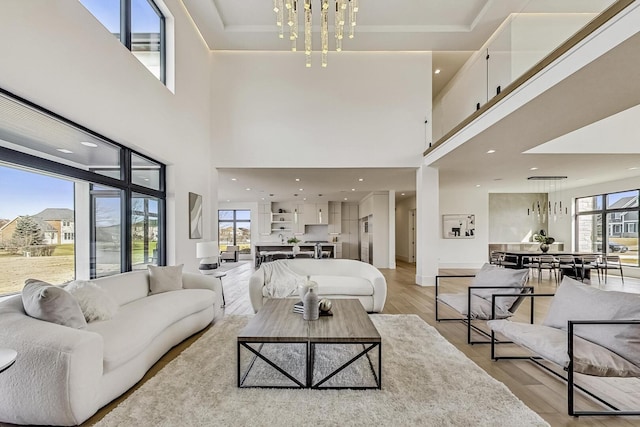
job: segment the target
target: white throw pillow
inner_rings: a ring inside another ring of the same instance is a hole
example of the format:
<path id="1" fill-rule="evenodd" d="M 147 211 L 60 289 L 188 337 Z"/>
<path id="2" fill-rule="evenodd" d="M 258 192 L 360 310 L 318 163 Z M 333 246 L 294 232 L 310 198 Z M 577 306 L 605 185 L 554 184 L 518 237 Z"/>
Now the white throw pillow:
<path id="1" fill-rule="evenodd" d="M 528 276 L 529 269 L 510 269 L 488 264 L 484 264 L 480 271 L 476 275 L 472 281 L 471 286 L 489 286 L 492 288 L 480 289 L 472 289 L 472 294 L 484 299 L 490 301 L 493 294 L 514 294 L 514 297 L 496 297 L 496 306 L 504 311 L 508 311 L 509 309 L 518 298 L 517 294 L 520 294 Z M 505 288 L 507 287 L 517 287 L 515 288 Z"/>
<path id="2" fill-rule="evenodd" d="M 182 281 L 182 272 L 183 264 L 175 266 L 163 266 L 165 267 L 149 265 L 148 266 L 149 275 L 150 295 L 165 292 L 179 290 L 183 288 Z"/>
<path id="3" fill-rule="evenodd" d="M 635 294 L 613 291 L 604 291 L 584 284 L 565 276 L 553 298 L 543 325 L 564 330 L 568 329 L 568 320 L 640 320 L 640 294 Z M 640 367 L 640 325 L 574 325 L 574 334 L 600 345 L 618 354 L 636 365 Z"/>
<path id="4" fill-rule="evenodd" d="M 36 279 L 27 279 L 21 295 L 24 309 L 26 314 L 32 317 L 42 320 L 79 329 L 85 328 L 87 324 L 80 308 L 73 296 L 64 289 Z"/>
<path id="5" fill-rule="evenodd" d="M 87 322 L 102 320 L 110 320 L 117 312 L 119 307 L 117 303 L 106 291 L 96 284 L 89 281 L 84 281 L 78 280 L 70 283 L 65 288 L 77 301 Z"/>

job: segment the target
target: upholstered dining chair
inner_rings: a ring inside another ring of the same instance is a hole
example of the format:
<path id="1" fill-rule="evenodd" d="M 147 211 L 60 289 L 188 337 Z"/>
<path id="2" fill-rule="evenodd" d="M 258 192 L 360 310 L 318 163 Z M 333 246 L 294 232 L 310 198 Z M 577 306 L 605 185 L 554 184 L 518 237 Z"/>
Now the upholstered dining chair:
<path id="1" fill-rule="evenodd" d="M 622 267 L 620 257 L 617 255 L 603 255 L 601 258 L 601 262 L 597 264 L 599 269 L 604 276 L 605 285 L 607 281 L 608 270 L 620 270 L 620 276 L 623 284 L 624 284 L 624 280 Z"/>
<path id="2" fill-rule="evenodd" d="M 589 279 L 591 276 L 591 271 L 595 270 L 598 276 L 598 282 L 601 283 L 600 276 L 600 270 L 598 267 L 599 259 L 599 255 L 582 255 L 580 258 L 581 278 L 583 282 L 587 276 L 587 272 L 589 272 Z"/>
<path id="3" fill-rule="evenodd" d="M 221 262 L 224 261 L 230 261 L 237 262 L 238 260 L 239 246 L 230 246 L 228 245 L 225 250 L 221 252 L 220 257 Z"/>

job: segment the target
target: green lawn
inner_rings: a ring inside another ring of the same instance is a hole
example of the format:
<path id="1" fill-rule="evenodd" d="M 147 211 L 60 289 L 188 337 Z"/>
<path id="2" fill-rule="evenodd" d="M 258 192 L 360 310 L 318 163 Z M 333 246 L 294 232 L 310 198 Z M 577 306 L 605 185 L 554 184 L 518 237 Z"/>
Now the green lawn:
<path id="1" fill-rule="evenodd" d="M 144 240 L 134 240 L 132 243 L 132 263 L 135 264 L 144 263 Z M 157 248 L 157 242 L 153 241 L 149 243 L 148 253 L 149 261 L 153 256 L 153 250 Z"/>
<path id="2" fill-rule="evenodd" d="M 57 256 L 74 255 L 74 244 L 60 244 L 62 245 L 57 245 L 53 252 L 52 256 Z"/>

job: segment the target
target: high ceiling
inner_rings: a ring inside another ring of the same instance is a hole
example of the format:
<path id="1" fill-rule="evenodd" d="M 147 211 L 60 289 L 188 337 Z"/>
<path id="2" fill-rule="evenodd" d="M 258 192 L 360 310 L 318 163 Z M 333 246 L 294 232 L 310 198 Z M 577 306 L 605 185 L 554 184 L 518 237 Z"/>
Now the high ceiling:
<path id="1" fill-rule="evenodd" d="M 585 114 L 585 121 L 575 120 L 569 126 L 556 119 L 562 116 L 560 112 L 544 106 L 574 96 L 578 114 L 585 102 L 595 102 L 591 94 L 580 97 L 575 96 L 576 85 L 585 83 L 575 79 L 574 86 L 568 86 L 562 91 L 553 91 L 510 117 L 502 124 L 486 131 L 438 162 L 441 184 L 452 187 L 481 185 L 483 191 L 528 191 L 522 179 L 535 173 L 529 169 L 538 166 L 540 174 L 567 174 L 578 176 L 583 185 L 600 180 L 621 178 L 635 173 L 634 165 L 640 166 L 636 155 L 614 154 L 576 154 L 576 147 L 592 146 L 592 151 L 603 151 L 601 139 L 585 136 L 593 132 L 571 133 L 583 126 L 636 105 L 631 99 L 619 103 L 617 107 L 604 106 L 598 114 Z M 474 51 L 478 50 L 512 13 L 600 13 L 615 0 L 399 0 L 395 1 L 361 0 L 355 39 L 344 40 L 344 51 L 433 51 L 433 70 L 439 69 L 440 73 L 433 76 L 433 97 L 437 96 Z M 334 169 L 220 169 L 220 201 L 258 200 L 273 193 L 275 198 L 294 193 L 301 188 L 332 200 L 355 199 L 363 192 L 390 189 L 398 190 L 396 194 L 415 195 L 415 179 L 412 171 L 405 169 L 367 169 L 369 178 L 363 186 L 353 185 L 354 178 L 363 174 L 364 170 Z M 289 41 L 278 38 L 272 2 L 268 0 L 183 0 L 210 50 L 283 51 L 291 49 Z M 509 149 L 488 159 L 482 157 L 494 140 L 515 139 Z M 550 140 L 556 140 L 540 150 L 567 152 L 572 154 L 520 154 Z M 314 15 L 314 49 L 319 45 L 319 17 Z M 592 73 L 588 84 L 603 85 Z M 291 54 L 303 56 L 301 39 L 296 52 Z M 531 114 L 540 114 L 541 119 L 531 123 Z M 487 166 L 479 169 L 476 162 L 486 160 Z M 538 132 L 543 120 L 548 132 Z M 627 78 L 638 77 L 628 74 L 640 68 L 627 69 Z M 297 188 L 296 177 L 306 184 Z M 313 0 L 315 10 L 319 9 L 319 0 Z M 602 125 L 602 132 L 608 133 L 608 125 Z M 531 132 L 521 137 L 523 128 Z M 609 161 L 618 166 L 612 168 Z M 573 148 L 562 148 L 567 144 Z"/>

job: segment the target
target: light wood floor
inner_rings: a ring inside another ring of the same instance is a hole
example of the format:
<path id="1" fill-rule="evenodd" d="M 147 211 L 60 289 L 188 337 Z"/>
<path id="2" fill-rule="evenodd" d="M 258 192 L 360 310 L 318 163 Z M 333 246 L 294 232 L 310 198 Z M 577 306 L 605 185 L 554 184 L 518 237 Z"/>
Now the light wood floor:
<path id="1" fill-rule="evenodd" d="M 640 417 L 569 417 L 566 412 L 566 384 L 528 361 L 490 360 L 490 345 L 466 345 L 466 328 L 461 322 L 436 322 L 434 312 L 434 288 L 415 286 L 415 265 L 398 261 L 396 270 L 381 269 L 387 281 L 388 293 L 384 314 L 416 314 L 439 331 L 449 341 L 492 376 L 503 383 L 521 400 L 553 426 L 640 426 Z M 223 279 L 226 301 L 225 314 L 253 314 L 248 295 L 248 281 L 255 268 L 249 262 L 227 272 L 227 276 Z M 634 404 L 633 409 L 640 408 L 640 380 L 626 380 L 599 381 L 591 386 L 604 391 L 626 407 Z M 174 348 L 159 361 L 136 387 L 148 380 L 198 338 L 203 333 L 199 333 Z M 640 281 L 628 278 L 623 286 L 618 278 L 610 276 L 607 285 L 598 285 L 596 278 L 593 285 L 608 289 L 640 293 Z M 545 274 L 539 284 L 536 276 L 530 282 L 539 293 L 554 292 L 556 287 L 555 281 Z M 92 425 L 104 416 L 133 391 L 131 390 L 120 398 L 103 408 L 84 425 Z M 548 307 L 544 299 L 536 299 L 536 319 L 542 319 Z M 467 283 L 458 278 L 443 283 L 454 292 L 464 287 Z M 600 406 L 584 398 L 578 397 L 577 402 L 582 410 L 587 407 L 600 410 Z M 523 304 L 518 311 L 519 320 L 527 321 L 528 317 L 528 305 Z M 440 274 L 474 274 L 473 270 L 441 270 Z M 445 317 L 452 313 L 441 312 Z M 460 373 L 462 382 L 465 374 Z"/>

